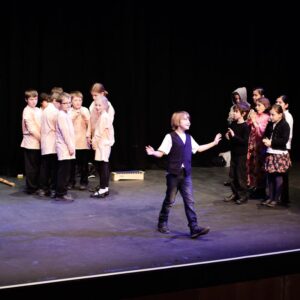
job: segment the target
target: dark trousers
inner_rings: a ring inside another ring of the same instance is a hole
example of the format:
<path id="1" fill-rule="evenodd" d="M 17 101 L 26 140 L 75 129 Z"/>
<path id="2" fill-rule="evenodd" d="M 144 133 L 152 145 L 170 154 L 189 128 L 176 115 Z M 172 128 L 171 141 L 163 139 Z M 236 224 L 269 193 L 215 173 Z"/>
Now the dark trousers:
<path id="1" fill-rule="evenodd" d="M 80 185 L 87 185 L 88 183 L 88 166 L 89 154 L 89 150 L 83 150 L 76 150 L 76 159 L 72 160 L 71 165 L 70 184 L 75 186 L 76 182 L 76 169 L 77 169 L 80 175 Z"/>
<path id="2" fill-rule="evenodd" d="M 48 154 L 46 155 L 42 155 L 41 168 L 40 177 L 41 187 L 44 191 L 55 190 L 56 190 L 57 175 L 58 163 L 57 154 Z"/>
<path id="3" fill-rule="evenodd" d="M 109 187 L 109 178 L 110 174 L 109 167 L 109 162 L 99 161 L 95 161 L 95 164 L 98 170 L 99 174 L 100 184 L 100 188 L 103 189 L 107 187 Z"/>
<path id="4" fill-rule="evenodd" d="M 169 214 L 171 208 L 175 202 L 175 200 L 178 190 L 183 198 L 185 213 L 188 220 L 188 225 L 191 229 L 195 228 L 198 224 L 197 223 L 197 217 L 194 206 L 194 201 L 191 176 L 186 176 L 183 168 L 180 175 L 167 174 L 166 179 L 167 188 L 166 193 L 159 216 L 159 223 L 167 223 Z"/>
<path id="5" fill-rule="evenodd" d="M 40 169 L 41 155 L 41 151 L 38 149 L 28 149 L 24 148 L 24 163 L 25 167 L 26 183 L 26 192 L 31 193 L 33 193 L 38 190 L 39 186 L 39 177 Z"/>
<path id="6" fill-rule="evenodd" d="M 230 168 L 230 173 L 229 173 L 231 180 L 231 185 L 232 193 L 237 196 L 241 198 L 248 198 L 247 179 L 247 171 L 246 164 L 247 156 L 246 154 L 244 155 L 234 155 L 231 157 Z"/>
<path id="7" fill-rule="evenodd" d="M 58 196 L 59 197 L 67 194 L 67 185 L 69 181 L 70 177 L 71 167 L 71 160 L 61 160 L 59 161 L 58 162 L 57 178 L 56 191 L 56 196 Z"/>

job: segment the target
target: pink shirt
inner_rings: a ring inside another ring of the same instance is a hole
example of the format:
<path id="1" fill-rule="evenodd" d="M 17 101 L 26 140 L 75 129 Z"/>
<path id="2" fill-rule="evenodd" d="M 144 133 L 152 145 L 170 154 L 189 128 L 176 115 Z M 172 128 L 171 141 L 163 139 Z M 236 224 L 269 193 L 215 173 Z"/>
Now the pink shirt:
<path id="1" fill-rule="evenodd" d="M 40 145 L 41 133 L 40 135 L 41 127 L 41 111 L 39 108 L 35 107 L 33 108 L 27 105 L 24 109 L 23 111 L 22 118 L 22 128 L 23 138 L 21 143 L 21 147 L 29 149 L 40 149 Z"/>

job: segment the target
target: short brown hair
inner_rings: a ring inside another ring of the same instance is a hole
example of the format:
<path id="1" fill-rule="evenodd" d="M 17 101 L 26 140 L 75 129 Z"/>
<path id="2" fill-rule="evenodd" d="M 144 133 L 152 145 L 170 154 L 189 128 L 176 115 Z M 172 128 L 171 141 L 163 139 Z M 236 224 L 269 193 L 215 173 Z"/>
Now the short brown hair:
<path id="1" fill-rule="evenodd" d="M 36 97 L 38 96 L 38 92 L 36 90 L 30 89 L 31 90 L 26 90 L 25 93 L 25 98 L 26 100 L 31 97 Z"/>
<path id="2" fill-rule="evenodd" d="M 72 91 L 70 94 L 73 100 L 73 97 L 78 97 L 82 99 L 83 98 L 83 94 L 79 91 Z"/>

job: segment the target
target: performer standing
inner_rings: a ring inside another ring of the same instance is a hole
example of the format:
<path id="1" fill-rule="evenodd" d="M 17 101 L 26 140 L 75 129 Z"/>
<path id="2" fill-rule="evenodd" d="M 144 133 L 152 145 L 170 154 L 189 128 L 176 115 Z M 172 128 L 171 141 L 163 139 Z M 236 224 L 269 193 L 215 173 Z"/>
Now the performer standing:
<path id="1" fill-rule="evenodd" d="M 209 227 L 202 227 L 198 226 L 197 216 L 195 211 L 191 173 L 191 159 L 192 153 L 201 152 L 209 149 L 217 145 L 221 139 L 221 134 L 217 134 L 213 142 L 203 145 L 198 145 L 195 141 L 189 134 L 185 133 L 190 127 L 190 115 L 184 111 L 174 112 L 171 119 L 171 126 L 174 131 L 166 135 L 160 147 L 156 151 L 150 146 L 146 146 L 146 150 L 147 154 L 160 158 L 164 155 L 168 155 L 168 160 L 166 180 L 167 188 L 166 193 L 159 216 L 158 225 L 158 231 L 162 233 L 169 233 L 170 231 L 168 227 L 168 218 L 170 210 L 174 203 L 177 192 L 179 191 L 183 199 L 186 216 L 188 220 L 188 225 L 190 229 L 191 238 L 195 238 L 201 235 L 208 233 L 210 229 Z"/>
<path id="2" fill-rule="evenodd" d="M 26 90 L 25 93 L 25 101 L 27 102 L 27 106 L 24 108 L 22 116 L 22 127 L 23 137 L 21 147 L 24 148 L 24 158 L 26 178 L 26 192 L 29 194 L 33 194 L 37 192 L 39 187 L 39 180 L 40 160 L 41 156 L 40 151 L 40 142 L 41 134 L 40 136 L 41 120 L 41 110 L 35 106 L 38 104 L 38 92 L 35 90 Z"/>
<path id="3" fill-rule="evenodd" d="M 114 130 L 111 119 L 107 111 L 108 107 L 108 101 L 106 97 L 98 95 L 95 101 L 95 108 L 94 108 L 98 115 L 98 120 L 95 127 L 94 135 L 92 141 L 92 145 L 95 152 L 95 161 L 100 162 L 95 166 L 98 166 L 98 170 L 100 179 L 100 184 L 99 189 L 94 192 L 90 197 L 99 198 L 103 198 L 109 194 L 109 159 L 111 151 L 111 148 L 115 142 L 114 137 Z"/>
<path id="4" fill-rule="evenodd" d="M 75 139 L 74 128 L 73 123 L 69 111 L 71 107 L 71 96 L 67 93 L 63 92 L 57 100 L 61 105 L 57 120 L 56 129 L 56 147 L 58 159 L 57 181 L 56 188 L 56 196 L 57 200 L 73 201 L 72 195 L 68 194 L 67 185 L 69 181 L 71 170 L 71 162 L 75 157 Z"/>

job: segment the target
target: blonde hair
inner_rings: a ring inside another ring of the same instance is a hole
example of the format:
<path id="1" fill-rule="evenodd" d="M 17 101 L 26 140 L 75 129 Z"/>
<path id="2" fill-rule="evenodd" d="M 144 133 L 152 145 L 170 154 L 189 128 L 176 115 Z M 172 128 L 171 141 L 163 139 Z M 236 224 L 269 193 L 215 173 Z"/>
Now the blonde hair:
<path id="1" fill-rule="evenodd" d="M 30 98 L 31 97 L 36 97 L 38 96 L 38 92 L 35 90 L 26 90 L 25 93 L 25 98 L 26 100 Z"/>
<path id="2" fill-rule="evenodd" d="M 105 97 L 106 95 L 107 97 L 108 93 L 105 89 L 103 84 L 99 83 L 94 83 L 90 91 L 92 93 L 103 93 Z"/>
<path id="3" fill-rule="evenodd" d="M 73 97 L 78 97 L 82 99 L 83 98 L 83 94 L 79 91 L 72 91 L 70 94 L 73 100 Z"/>
<path id="4" fill-rule="evenodd" d="M 180 123 L 180 121 L 185 115 L 190 121 L 190 116 L 188 112 L 184 111 L 180 111 L 178 112 L 174 112 L 171 118 L 171 126 L 173 130 L 175 130 L 179 127 Z"/>
<path id="5" fill-rule="evenodd" d="M 53 87 L 51 90 L 51 94 L 56 93 L 61 93 L 59 94 L 63 93 L 63 88 L 61 87 Z"/>

